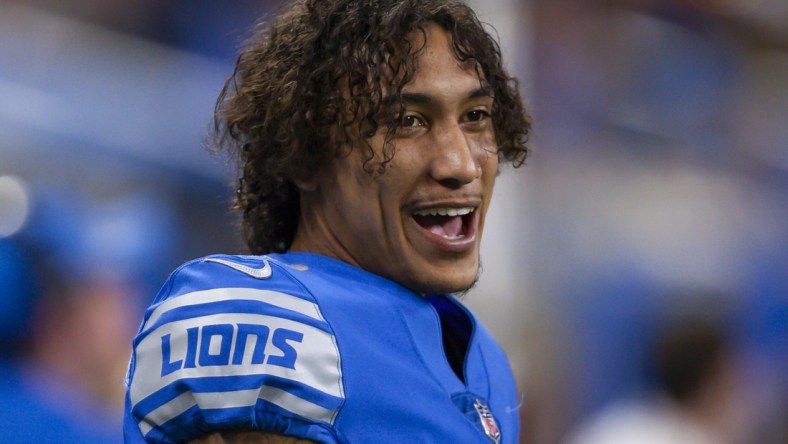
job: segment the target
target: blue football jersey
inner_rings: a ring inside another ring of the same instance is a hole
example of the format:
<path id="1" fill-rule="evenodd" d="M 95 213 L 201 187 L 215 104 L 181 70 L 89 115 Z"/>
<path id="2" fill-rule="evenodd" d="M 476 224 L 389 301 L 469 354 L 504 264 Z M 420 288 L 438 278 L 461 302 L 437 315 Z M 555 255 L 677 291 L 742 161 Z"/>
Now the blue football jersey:
<path id="1" fill-rule="evenodd" d="M 517 443 L 519 399 L 507 358 L 488 332 L 460 302 L 450 295 L 423 297 L 391 281 L 340 261 L 309 253 L 288 253 L 263 256 L 210 256 L 184 264 L 172 274 L 147 312 L 134 342 L 128 373 L 124 430 L 126 443 L 182 443 L 217 429 L 257 429 L 329 443 L 411 442 L 416 443 Z M 444 348 L 457 341 L 465 349 L 451 363 Z M 454 342 L 452 335 L 465 336 Z"/>

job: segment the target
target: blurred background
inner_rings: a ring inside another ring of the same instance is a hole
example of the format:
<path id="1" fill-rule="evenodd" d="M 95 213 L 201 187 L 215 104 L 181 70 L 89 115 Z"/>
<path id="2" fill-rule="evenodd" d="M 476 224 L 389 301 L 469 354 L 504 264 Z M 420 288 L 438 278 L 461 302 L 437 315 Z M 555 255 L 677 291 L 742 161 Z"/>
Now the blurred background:
<path id="1" fill-rule="evenodd" d="M 477 0 L 469 2 L 498 32 L 510 71 L 521 79 L 521 91 L 534 118 L 533 155 L 522 169 L 503 168 L 486 229 L 481 283 L 464 297 L 507 349 L 522 391 L 522 443 L 727 443 L 772 444 L 788 442 L 788 3 L 783 0 Z M 122 383 L 133 336 L 143 312 L 170 271 L 184 261 L 204 254 L 245 252 L 229 204 L 234 186 L 232 167 L 203 148 L 215 99 L 254 20 L 280 8 L 280 1 L 153 0 L 0 0 L 0 441 L 7 443 L 121 443 Z"/>

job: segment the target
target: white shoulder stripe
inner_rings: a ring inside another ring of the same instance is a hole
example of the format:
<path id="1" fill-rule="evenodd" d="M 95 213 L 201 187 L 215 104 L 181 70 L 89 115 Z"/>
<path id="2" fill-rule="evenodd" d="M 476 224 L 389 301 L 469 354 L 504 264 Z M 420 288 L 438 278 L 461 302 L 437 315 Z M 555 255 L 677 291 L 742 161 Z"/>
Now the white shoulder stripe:
<path id="1" fill-rule="evenodd" d="M 272 403 L 286 410 L 291 411 L 314 421 L 319 421 L 333 424 L 337 412 L 335 410 L 327 409 L 283 390 L 274 387 L 266 386 L 259 391 L 259 398 Z"/>
<path id="2" fill-rule="evenodd" d="M 321 321 L 323 318 L 316 304 L 304 299 L 284 293 L 274 291 L 246 288 L 217 288 L 188 293 L 174 297 L 165 301 L 156 307 L 145 324 L 145 329 L 155 324 L 164 313 L 177 308 L 207 303 L 234 300 L 252 300 L 266 303 L 302 314 Z"/>
<path id="3" fill-rule="evenodd" d="M 151 412 L 138 424 L 144 436 L 156 426 L 161 425 L 183 413 L 190 408 L 194 406 L 199 405 L 201 409 L 219 409 L 252 406 L 256 404 L 260 390 L 258 389 L 251 389 L 229 392 L 207 393 L 198 393 L 186 392 L 175 398 Z"/>
<path id="4" fill-rule="evenodd" d="M 173 418 L 181 414 L 196 404 L 194 400 L 191 392 L 186 392 L 164 404 L 155 410 L 151 412 L 138 424 L 143 436 L 146 436 L 153 428 L 161 425 Z"/>
<path id="5" fill-rule="evenodd" d="M 336 415 L 335 411 L 322 407 L 277 388 L 265 386 L 261 388 L 229 392 L 207 393 L 185 393 L 181 395 L 151 412 L 138 424 L 143 435 L 147 435 L 153 428 L 161 425 L 171 420 L 192 407 L 199 405 L 200 410 L 233 408 L 254 406 L 259 398 L 284 409 L 311 420 L 332 424 Z"/>

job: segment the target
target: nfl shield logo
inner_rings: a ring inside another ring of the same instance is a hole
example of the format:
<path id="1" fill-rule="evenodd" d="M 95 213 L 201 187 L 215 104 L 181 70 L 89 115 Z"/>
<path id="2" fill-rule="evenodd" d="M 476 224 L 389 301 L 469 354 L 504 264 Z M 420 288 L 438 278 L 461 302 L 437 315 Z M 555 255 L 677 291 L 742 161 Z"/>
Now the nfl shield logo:
<path id="1" fill-rule="evenodd" d="M 500 431 L 494 418 L 491 412 L 487 406 L 476 399 L 474 402 L 474 406 L 480 418 L 482 426 L 486 434 L 494 443 L 498 444 L 500 440 Z"/>

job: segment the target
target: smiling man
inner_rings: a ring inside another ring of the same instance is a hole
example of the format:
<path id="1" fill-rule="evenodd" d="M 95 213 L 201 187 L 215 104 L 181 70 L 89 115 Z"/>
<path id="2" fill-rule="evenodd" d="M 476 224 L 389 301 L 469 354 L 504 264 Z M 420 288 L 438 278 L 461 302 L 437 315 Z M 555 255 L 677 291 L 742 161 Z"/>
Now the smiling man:
<path id="1" fill-rule="evenodd" d="M 148 311 L 135 341 L 127 380 L 126 443 L 217 443 L 518 442 L 519 397 L 505 355 L 479 321 L 451 293 L 468 290 L 478 277 L 480 242 L 500 163 L 522 164 L 528 152 L 526 142 L 530 125 L 513 80 L 503 69 L 498 46 L 467 6 L 451 0 L 313 0 L 295 4 L 249 41 L 216 105 L 217 143 L 239 156 L 241 179 L 237 199 L 251 256 L 215 255 L 189 262 L 173 273 Z"/>

